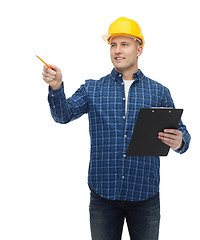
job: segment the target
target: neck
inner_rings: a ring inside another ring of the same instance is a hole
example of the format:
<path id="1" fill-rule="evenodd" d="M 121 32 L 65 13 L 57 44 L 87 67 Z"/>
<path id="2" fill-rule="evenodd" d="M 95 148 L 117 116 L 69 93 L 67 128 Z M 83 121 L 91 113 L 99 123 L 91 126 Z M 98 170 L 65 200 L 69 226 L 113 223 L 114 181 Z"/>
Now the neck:
<path id="1" fill-rule="evenodd" d="M 116 71 L 121 73 L 123 76 L 123 80 L 134 80 L 133 75 L 134 73 L 138 72 L 138 67 L 135 67 L 134 69 L 126 71 L 125 69 L 125 71 L 121 71 L 115 68 Z"/>

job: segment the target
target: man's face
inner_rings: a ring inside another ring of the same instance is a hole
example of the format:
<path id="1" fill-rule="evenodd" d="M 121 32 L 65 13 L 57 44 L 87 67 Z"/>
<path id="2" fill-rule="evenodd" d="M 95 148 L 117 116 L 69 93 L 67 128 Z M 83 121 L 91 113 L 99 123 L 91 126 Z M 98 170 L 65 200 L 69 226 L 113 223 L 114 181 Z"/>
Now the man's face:
<path id="1" fill-rule="evenodd" d="M 137 62 L 138 56 L 140 56 L 142 52 L 142 46 L 140 46 L 140 44 L 132 38 L 124 36 L 117 36 L 112 38 L 110 44 L 110 48 L 111 60 L 116 70 L 118 70 L 120 72 L 130 71 L 134 71 L 137 66 Z"/>

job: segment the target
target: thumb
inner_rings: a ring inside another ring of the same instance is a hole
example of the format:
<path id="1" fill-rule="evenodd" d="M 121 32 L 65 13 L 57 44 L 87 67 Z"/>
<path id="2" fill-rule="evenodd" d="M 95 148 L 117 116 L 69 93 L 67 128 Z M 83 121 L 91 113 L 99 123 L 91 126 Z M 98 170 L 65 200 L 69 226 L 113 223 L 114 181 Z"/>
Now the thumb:
<path id="1" fill-rule="evenodd" d="M 49 65 L 52 69 L 53 70 L 56 72 L 60 71 L 60 70 L 56 65 L 50 64 Z"/>

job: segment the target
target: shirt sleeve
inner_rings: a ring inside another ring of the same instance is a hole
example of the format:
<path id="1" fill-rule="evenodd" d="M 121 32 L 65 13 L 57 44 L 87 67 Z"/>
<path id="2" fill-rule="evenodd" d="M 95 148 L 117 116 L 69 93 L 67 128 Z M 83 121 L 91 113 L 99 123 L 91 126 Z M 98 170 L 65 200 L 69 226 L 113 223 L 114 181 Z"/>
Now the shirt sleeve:
<path id="1" fill-rule="evenodd" d="M 84 84 L 80 86 L 80 88 L 69 98 L 67 100 L 65 95 L 64 88 L 64 82 L 61 87 L 62 88 L 56 89 L 58 90 L 53 91 L 49 89 L 48 100 L 50 108 L 51 114 L 54 120 L 59 123 L 64 124 L 74 120 L 82 116 L 83 114 L 88 113 L 88 100 L 86 92 L 85 85 Z"/>
<path id="2" fill-rule="evenodd" d="M 183 136 L 182 134 L 183 145 L 182 148 L 176 150 L 174 151 L 181 154 L 187 151 L 188 150 L 191 138 L 191 137 L 186 127 L 183 123 L 181 119 L 177 129 L 182 132 Z M 163 105 L 164 107 L 168 107 L 175 108 L 175 106 L 171 96 L 170 91 L 166 88 L 165 88 L 163 100 Z"/>

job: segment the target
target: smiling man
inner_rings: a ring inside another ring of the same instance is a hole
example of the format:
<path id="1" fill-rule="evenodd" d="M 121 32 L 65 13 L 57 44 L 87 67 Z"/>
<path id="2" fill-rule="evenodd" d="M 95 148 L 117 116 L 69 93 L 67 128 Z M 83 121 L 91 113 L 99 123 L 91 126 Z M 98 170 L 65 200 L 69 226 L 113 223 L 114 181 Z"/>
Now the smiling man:
<path id="1" fill-rule="evenodd" d="M 122 17 L 115 21 L 110 25 L 109 32 L 102 37 L 110 46 L 110 50 L 111 60 L 114 66 L 110 74 L 98 80 L 88 80 L 69 98 L 65 98 L 64 87 L 61 70 L 57 67 L 51 64 L 52 70 L 44 66 L 43 78 L 49 85 L 49 92 L 48 99 L 52 116 L 57 123 L 67 123 L 78 118 L 87 112 L 89 118 L 91 143 L 91 151 L 88 175 L 88 184 L 91 190 L 90 197 L 90 221 L 92 240 L 120 240 L 122 235 L 124 220 L 126 220 L 131 240 L 157 240 L 159 234 L 160 212 L 159 186 L 160 180 L 160 159 L 156 156 L 126 156 L 127 150 L 140 108 L 161 107 L 170 107 L 174 108 L 174 104 L 168 89 L 159 83 L 145 76 L 138 67 L 138 57 L 142 54 L 144 43 L 144 39 L 139 25 L 133 20 Z M 178 153 L 183 153 L 188 149 L 190 141 L 190 136 L 185 126 L 181 120 L 177 130 L 170 129 L 166 129 L 158 134 L 158 138 Z"/>

